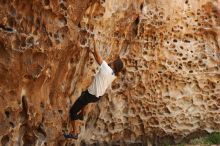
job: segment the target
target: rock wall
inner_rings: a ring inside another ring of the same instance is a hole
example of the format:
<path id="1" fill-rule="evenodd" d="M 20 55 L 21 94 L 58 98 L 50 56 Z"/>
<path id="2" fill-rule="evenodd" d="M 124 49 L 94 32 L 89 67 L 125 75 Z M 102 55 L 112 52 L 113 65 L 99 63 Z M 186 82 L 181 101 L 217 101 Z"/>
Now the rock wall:
<path id="1" fill-rule="evenodd" d="M 56 145 L 89 144 L 111 144 L 115 145 L 148 144 L 160 145 L 166 141 L 177 142 L 183 139 L 192 137 L 202 132 L 212 132 L 220 130 L 220 0 L 108 0 L 0 0 L 0 138 L 2 146 L 31 145 L 47 145 L 52 146 Z M 63 140 L 62 132 L 71 130 L 68 117 L 68 110 L 82 91 L 88 87 L 98 67 L 94 59 L 87 49 L 92 46 L 91 39 L 94 35 L 98 49 L 108 63 L 119 55 L 123 59 L 125 66 L 124 70 L 99 102 L 88 107 L 85 117 L 85 122 L 81 127 L 81 133 L 78 141 Z"/>

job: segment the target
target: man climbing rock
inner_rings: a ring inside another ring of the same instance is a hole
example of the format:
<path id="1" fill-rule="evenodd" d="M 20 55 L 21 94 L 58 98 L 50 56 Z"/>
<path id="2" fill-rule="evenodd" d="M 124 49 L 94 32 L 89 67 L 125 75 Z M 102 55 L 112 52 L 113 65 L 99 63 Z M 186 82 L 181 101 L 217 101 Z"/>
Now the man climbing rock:
<path id="1" fill-rule="evenodd" d="M 76 120 L 83 120 L 83 110 L 84 108 L 87 104 L 96 102 L 100 100 L 100 99 L 104 94 L 106 90 L 116 77 L 123 67 L 123 63 L 121 59 L 119 58 L 112 62 L 108 64 L 107 63 L 107 62 L 103 60 L 95 44 L 95 40 L 93 40 L 94 44 L 94 51 L 91 50 L 89 51 L 93 53 L 95 59 L 100 66 L 99 69 L 98 73 L 95 76 L 92 83 L 88 88 L 89 89 L 81 93 L 81 95 L 75 102 L 72 106 L 70 110 L 70 117 L 73 130 L 72 131 L 70 134 L 64 134 L 65 139 L 66 138 L 70 138 L 77 139 L 79 134 L 78 130 L 75 129 L 80 127 L 76 127 Z"/>

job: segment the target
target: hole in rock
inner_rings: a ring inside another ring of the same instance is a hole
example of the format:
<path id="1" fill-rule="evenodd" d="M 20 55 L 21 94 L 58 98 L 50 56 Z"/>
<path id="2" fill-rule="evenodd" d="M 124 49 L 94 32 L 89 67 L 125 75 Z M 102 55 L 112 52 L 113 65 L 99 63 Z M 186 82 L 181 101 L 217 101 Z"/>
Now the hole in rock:
<path id="1" fill-rule="evenodd" d="M 164 96 L 164 99 L 170 99 L 172 97 L 168 96 Z"/>
<path id="2" fill-rule="evenodd" d="M 216 100 L 218 98 L 216 96 L 212 95 L 211 94 L 211 99 Z"/>
<path id="3" fill-rule="evenodd" d="M 12 28 L 5 26 L 1 24 L 0 23 L 0 28 L 5 31 L 10 32 L 14 31 L 13 30 Z"/>
<path id="4" fill-rule="evenodd" d="M 187 60 L 187 58 L 185 57 L 183 57 L 182 60 Z"/>
<path id="5" fill-rule="evenodd" d="M 184 40 L 185 43 L 190 43 L 190 41 L 188 40 Z"/>
<path id="6" fill-rule="evenodd" d="M 27 38 L 26 42 L 29 44 L 34 44 L 34 38 L 32 37 L 28 37 L 30 38 Z"/>
<path id="7" fill-rule="evenodd" d="M 139 16 L 138 16 L 135 21 L 135 24 L 138 25 L 140 21 Z"/>
<path id="8" fill-rule="evenodd" d="M 59 110 L 57 111 L 61 114 L 63 114 L 63 110 Z"/>
<path id="9" fill-rule="evenodd" d="M 6 146 L 9 141 L 9 137 L 10 136 L 6 135 L 2 137 L 1 142 L 2 146 Z"/>
<path id="10" fill-rule="evenodd" d="M 40 18 L 37 18 L 35 24 L 36 28 L 39 28 L 41 24 Z"/>
<path id="11" fill-rule="evenodd" d="M 45 24 L 42 24 L 42 29 L 41 29 L 43 33 L 47 34 L 47 30 Z"/>
<path id="12" fill-rule="evenodd" d="M 31 146 L 36 144 L 36 142 L 37 138 L 33 132 L 33 130 L 31 129 L 27 129 L 27 130 L 24 135 L 22 139 L 24 144 L 23 146 Z"/>
<path id="13" fill-rule="evenodd" d="M 101 4 L 105 3 L 105 0 L 101 0 L 100 2 Z"/>
<path id="14" fill-rule="evenodd" d="M 42 124 L 41 123 L 37 129 L 37 132 L 40 133 L 45 137 L 46 137 L 46 133 L 44 129 Z"/>
<path id="15" fill-rule="evenodd" d="M 9 122 L 10 125 L 13 129 L 15 126 L 13 122 Z"/>
<path id="16" fill-rule="evenodd" d="M 81 28 L 81 24 L 79 22 L 78 27 Z"/>
<path id="17" fill-rule="evenodd" d="M 209 106 L 208 105 L 209 110 L 214 111 L 218 110 L 219 108 L 217 105 L 213 104 Z"/>
<path id="18" fill-rule="evenodd" d="M 44 3 L 47 7 L 50 3 L 50 1 L 48 0 L 44 0 Z"/>
<path id="19" fill-rule="evenodd" d="M 111 86 L 113 87 L 112 88 L 113 90 L 118 89 L 120 88 L 120 84 L 115 84 Z"/>
<path id="20" fill-rule="evenodd" d="M 58 33 L 55 33 L 54 36 L 54 38 L 58 39 L 59 37 Z"/>
<path id="21" fill-rule="evenodd" d="M 140 10 L 143 10 L 143 2 L 140 6 Z"/>
<path id="22" fill-rule="evenodd" d="M 60 23 L 64 26 L 67 24 L 67 21 L 65 17 L 60 17 L 62 18 L 59 18 Z"/>
<path id="23" fill-rule="evenodd" d="M 173 42 L 177 42 L 177 39 L 174 39 Z"/>
<path id="24" fill-rule="evenodd" d="M 9 111 L 5 111 L 5 114 L 8 119 L 10 116 L 10 112 Z"/>
<path id="25" fill-rule="evenodd" d="M 44 111 L 44 103 L 42 102 L 41 101 L 40 106 L 41 110 Z"/>
<path id="26" fill-rule="evenodd" d="M 30 75 L 25 75 L 22 77 L 26 80 L 31 80 L 32 78 L 32 76 Z M 21 103 L 20 100 L 19 103 Z"/>
<path id="27" fill-rule="evenodd" d="M 50 32 L 49 31 L 49 36 L 52 37 L 54 35 Z"/>
<path id="28" fill-rule="evenodd" d="M 82 45 L 85 45 L 87 42 L 87 40 L 82 38 L 80 41 L 81 46 Z"/>
<path id="29" fill-rule="evenodd" d="M 12 26 L 13 28 L 16 23 L 15 19 L 13 17 L 9 17 L 11 18 L 8 18 L 8 24 L 11 29 L 11 31 L 13 31 Z"/>
<path id="30" fill-rule="evenodd" d="M 66 6 L 62 3 L 60 5 L 61 9 L 66 10 L 67 10 Z"/>
<path id="31" fill-rule="evenodd" d="M 21 117 L 23 121 L 27 120 L 28 118 L 28 104 L 27 100 L 25 96 L 22 96 L 22 110 L 20 114 L 21 114 Z"/>

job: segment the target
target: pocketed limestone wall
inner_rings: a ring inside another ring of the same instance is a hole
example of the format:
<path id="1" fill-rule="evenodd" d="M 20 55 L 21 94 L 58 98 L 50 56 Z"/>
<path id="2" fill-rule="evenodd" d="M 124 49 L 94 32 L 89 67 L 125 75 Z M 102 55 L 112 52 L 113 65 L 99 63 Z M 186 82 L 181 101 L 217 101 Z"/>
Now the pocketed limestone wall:
<path id="1" fill-rule="evenodd" d="M 149 144 L 160 145 L 168 140 L 177 143 L 185 138 L 190 138 L 205 132 L 214 132 L 220 130 L 220 0 L 201 0 L 119 0 L 21 0 L 0 0 L 0 137 L 2 146 L 9 145 L 75 145 L 92 144 L 109 145 Z M 93 46 L 92 40 L 94 36 L 96 44 L 105 60 L 109 62 L 120 56 L 125 64 L 125 68 L 106 93 L 98 103 L 92 105 L 88 108 L 84 119 L 85 123 L 81 127 L 81 133 L 78 141 L 66 140 L 62 137 L 63 132 L 71 131 L 68 116 L 68 110 L 83 90 L 87 89 L 98 67 L 92 55 L 87 50 Z"/>

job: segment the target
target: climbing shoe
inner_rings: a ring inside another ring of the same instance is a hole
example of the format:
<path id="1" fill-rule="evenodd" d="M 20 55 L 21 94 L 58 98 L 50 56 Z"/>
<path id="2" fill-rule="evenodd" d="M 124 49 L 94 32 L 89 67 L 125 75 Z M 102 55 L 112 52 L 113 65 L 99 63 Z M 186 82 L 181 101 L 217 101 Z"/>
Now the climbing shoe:
<path id="1" fill-rule="evenodd" d="M 78 139 L 78 134 L 64 134 L 64 137 L 67 138 Z"/>

